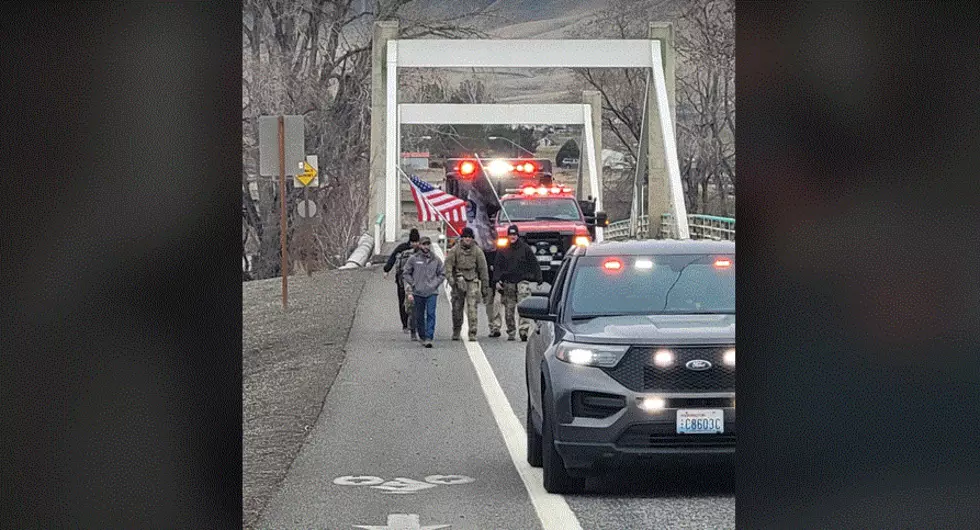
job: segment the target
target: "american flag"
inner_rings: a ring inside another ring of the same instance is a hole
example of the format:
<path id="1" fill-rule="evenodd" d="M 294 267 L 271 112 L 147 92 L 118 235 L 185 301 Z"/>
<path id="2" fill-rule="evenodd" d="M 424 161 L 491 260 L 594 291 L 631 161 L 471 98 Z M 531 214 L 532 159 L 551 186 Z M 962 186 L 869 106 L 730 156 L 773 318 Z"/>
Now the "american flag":
<path id="1" fill-rule="evenodd" d="M 444 218 L 451 222 L 466 221 L 466 202 L 437 188 L 415 176 L 411 176 L 410 181 L 412 185 L 412 194 L 417 207 L 419 221 L 440 221 Z"/>

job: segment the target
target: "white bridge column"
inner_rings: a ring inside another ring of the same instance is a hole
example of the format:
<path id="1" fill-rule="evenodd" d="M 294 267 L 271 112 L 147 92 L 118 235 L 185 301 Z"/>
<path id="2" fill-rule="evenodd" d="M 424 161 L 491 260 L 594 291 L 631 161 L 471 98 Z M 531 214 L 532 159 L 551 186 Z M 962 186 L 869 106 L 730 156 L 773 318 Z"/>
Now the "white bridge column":
<path id="1" fill-rule="evenodd" d="M 676 236 L 681 239 L 689 238 L 687 216 L 678 164 L 675 125 L 675 54 L 673 44 L 673 26 L 669 23 L 651 23 L 649 28 L 652 65 L 652 82 L 649 86 L 647 118 L 648 147 L 647 151 L 648 169 L 648 212 L 649 220 L 648 237 L 655 237 L 655 229 L 660 226 L 662 214 L 671 212 L 676 224 Z"/>
<path id="2" fill-rule="evenodd" d="M 386 129 L 385 168 L 385 240 L 389 242 L 395 241 L 400 237 L 402 216 L 400 199 L 399 195 L 400 187 L 398 168 L 400 161 L 400 134 L 401 130 L 397 102 L 398 77 L 397 72 L 398 40 L 389 40 L 387 47 Z"/>
<path id="3" fill-rule="evenodd" d="M 369 224 L 375 221 L 379 213 L 386 212 L 386 140 L 387 136 L 386 117 L 386 106 L 387 102 L 386 85 L 387 42 L 398 37 L 398 21 L 381 21 L 374 24 L 371 81 L 372 85 L 371 102 L 370 160 L 369 191 L 368 190 L 369 204 L 366 220 Z"/>

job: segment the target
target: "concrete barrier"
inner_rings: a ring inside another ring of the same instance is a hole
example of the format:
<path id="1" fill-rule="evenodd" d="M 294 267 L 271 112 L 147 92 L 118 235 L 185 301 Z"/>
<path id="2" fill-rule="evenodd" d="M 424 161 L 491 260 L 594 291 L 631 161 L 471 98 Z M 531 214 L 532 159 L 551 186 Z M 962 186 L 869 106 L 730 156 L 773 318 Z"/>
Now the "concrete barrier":
<path id="1" fill-rule="evenodd" d="M 364 267 L 370 258 L 374 249 L 375 238 L 368 234 L 363 234 L 360 238 L 354 250 L 351 254 L 346 263 L 339 269 L 347 269 Z"/>

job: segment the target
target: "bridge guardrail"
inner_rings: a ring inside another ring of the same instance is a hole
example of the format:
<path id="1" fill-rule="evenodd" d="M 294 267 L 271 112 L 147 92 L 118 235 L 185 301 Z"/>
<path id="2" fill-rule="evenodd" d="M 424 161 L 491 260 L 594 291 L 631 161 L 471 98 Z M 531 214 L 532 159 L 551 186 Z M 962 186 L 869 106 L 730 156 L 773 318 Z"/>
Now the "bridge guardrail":
<path id="1" fill-rule="evenodd" d="M 735 219 L 701 214 L 688 214 L 688 221 L 691 239 L 735 240 Z M 605 228 L 605 239 L 620 240 L 629 239 L 630 229 L 630 220 L 625 220 L 612 223 Z M 649 234 L 649 216 L 642 216 L 637 219 L 636 239 L 651 238 L 659 234 Z M 674 224 L 671 220 L 672 215 L 668 213 L 662 215 L 660 227 L 660 234 L 669 238 L 675 237 Z"/>

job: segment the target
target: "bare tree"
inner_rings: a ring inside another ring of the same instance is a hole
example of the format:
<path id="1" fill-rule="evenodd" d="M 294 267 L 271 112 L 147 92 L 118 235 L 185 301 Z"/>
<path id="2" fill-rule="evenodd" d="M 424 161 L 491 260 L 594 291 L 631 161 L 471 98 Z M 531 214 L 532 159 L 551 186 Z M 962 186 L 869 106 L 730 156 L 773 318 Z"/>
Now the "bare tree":
<path id="1" fill-rule="evenodd" d="M 339 264 L 336 256 L 344 256 L 366 222 L 369 165 L 371 40 L 374 20 L 399 20 L 399 38 L 483 36 L 471 23 L 473 13 L 456 13 L 440 18 L 427 18 L 417 15 L 416 0 L 376 0 L 370 9 L 362 9 L 364 2 L 352 0 L 244 0 L 243 19 L 243 187 L 247 192 L 250 182 L 258 186 L 258 200 L 244 209 L 255 212 L 242 218 L 253 226 L 260 244 L 253 277 L 264 278 L 280 275 L 278 179 L 258 176 L 258 118 L 263 115 L 292 114 L 305 116 L 305 152 L 319 156 L 321 186 L 310 191 L 320 213 L 312 224 L 293 219 L 296 201 L 304 194 L 287 186 L 287 204 L 290 244 L 290 256 L 302 258 L 306 269 Z M 253 201 L 249 193 L 245 192 L 243 202 Z"/>
<path id="2" fill-rule="evenodd" d="M 687 208 L 692 212 L 730 214 L 733 210 L 727 193 L 734 194 L 735 172 L 734 143 L 735 110 L 734 87 L 734 0 L 694 0 L 679 2 L 668 0 L 614 0 L 607 9 L 593 17 L 583 33 L 590 38 L 647 38 L 649 21 L 668 19 L 675 21 L 676 48 L 678 53 L 677 80 L 677 120 L 679 161 Z M 599 91 L 603 102 L 603 126 L 610 136 L 602 141 L 611 148 L 622 149 L 635 162 L 641 132 L 644 94 L 646 83 L 645 73 L 636 69 L 574 69 L 586 87 Z M 616 185 L 603 190 L 612 201 L 617 193 L 632 193 L 632 188 Z M 716 192 L 713 198 L 709 193 L 712 189 Z"/>
<path id="3" fill-rule="evenodd" d="M 734 0 L 693 0 L 682 15 L 676 45 L 678 56 L 678 95 L 680 100 L 690 111 L 688 118 L 677 125 L 686 150 L 685 179 L 688 183 L 688 202 L 701 205 L 701 209 L 724 215 L 730 214 L 728 195 L 735 192 L 735 82 Z M 699 201 L 694 201 L 699 187 L 700 191 Z M 710 196 L 713 187 L 716 197 Z"/>

